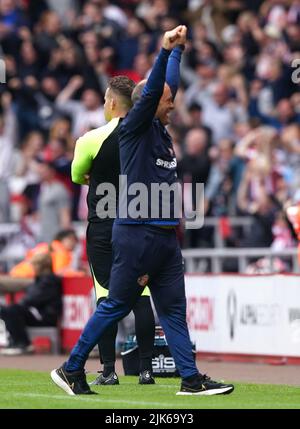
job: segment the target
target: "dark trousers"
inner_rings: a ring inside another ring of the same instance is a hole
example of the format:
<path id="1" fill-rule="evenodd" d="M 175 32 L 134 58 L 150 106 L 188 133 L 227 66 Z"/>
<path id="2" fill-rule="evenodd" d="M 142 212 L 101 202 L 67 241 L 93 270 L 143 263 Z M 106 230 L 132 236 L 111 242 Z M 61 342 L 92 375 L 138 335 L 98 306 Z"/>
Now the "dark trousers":
<path id="1" fill-rule="evenodd" d="M 168 344 L 176 365 L 182 378 L 186 378 L 199 374 L 194 359 L 186 321 L 186 304 L 183 265 L 181 251 L 177 239 L 175 231 L 147 225 L 119 225 L 115 223 L 113 229 L 112 239 L 114 255 L 114 260 L 110 278 L 109 297 L 99 305 L 83 331 L 81 337 L 72 351 L 66 366 L 67 371 L 75 371 L 83 369 L 90 352 L 101 338 L 107 328 L 129 314 L 139 298 L 143 290 L 141 278 L 149 277 L 149 285 L 161 325 L 164 330 Z"/>
<path id="2" fill-rule="evenodd" d="M 106 299 L 109 286 L 110 277 L 113 260 L 112 243 L 111 244 L 113 222 L 110 219 L 106 222 L 100 223 L 90 223 L 87 230 L 87 252 L 90 266 L 93 277 L 97 300 L 97 305 Z M 141 296 L 136 302 L 132 309 L 135 317 L 135 334 L 136 334 L 140 360 L 140 371 L 148 370 L 152 370 L 152 358 L 154 347 L 155 323 L 151 302 L 149 296 Z M 101 363 L 106 367 L 113 368 L 116 359 L 115 344 L 118 329 L 117 322 L 108 327 L 101 337 L 98 343 L 99 353 Z"/>
<path id="3" fill-rule="evenodd" d="M 43 320 L 39 320 L 30 312 L 28 308 L 18 304 L 7 306 L 0 306 L 0 318 L 5 322 L 6 328 L 10 336 L 11 345 L 15 346 L 24 347 L 30 345 L 30 340 L 28 336 L 26 327 L 45 326 L 45 322 Z"/>

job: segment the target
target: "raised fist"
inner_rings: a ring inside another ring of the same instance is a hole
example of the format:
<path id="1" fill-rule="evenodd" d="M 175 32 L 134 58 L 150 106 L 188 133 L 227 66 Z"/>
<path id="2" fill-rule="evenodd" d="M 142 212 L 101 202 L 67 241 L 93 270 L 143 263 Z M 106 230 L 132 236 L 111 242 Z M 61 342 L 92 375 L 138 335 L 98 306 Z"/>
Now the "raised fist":
<path id="1" fill-rule="evenodd" d="M 162 42 L 162 46 L 164 49 L 171 50 L 175 47 L 180 44 L 184 44 L 186 40 L 186 34 L 187 30 L 186 26 L 181 25 L 170 31 L 168 31 L 164 34 Z"/>

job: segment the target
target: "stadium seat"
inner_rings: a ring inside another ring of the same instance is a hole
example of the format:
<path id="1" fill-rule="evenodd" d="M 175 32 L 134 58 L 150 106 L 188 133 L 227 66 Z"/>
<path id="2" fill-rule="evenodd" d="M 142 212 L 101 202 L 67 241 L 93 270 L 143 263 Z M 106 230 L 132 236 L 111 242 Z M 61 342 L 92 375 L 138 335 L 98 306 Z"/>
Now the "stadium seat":
<path id="1" fill-rule="evenodd" d="M 39 337 L 44 337 L 49 338 L 49 339 L 51 343 L 51 353 L 54 354 L 60 354 L 61 350 L 60 331 L 58 327 L 54 327 L 50 326 L 52 327 L 32 327 L 28 328 L 28 333 L 31 340 L 31 341 Z"/>

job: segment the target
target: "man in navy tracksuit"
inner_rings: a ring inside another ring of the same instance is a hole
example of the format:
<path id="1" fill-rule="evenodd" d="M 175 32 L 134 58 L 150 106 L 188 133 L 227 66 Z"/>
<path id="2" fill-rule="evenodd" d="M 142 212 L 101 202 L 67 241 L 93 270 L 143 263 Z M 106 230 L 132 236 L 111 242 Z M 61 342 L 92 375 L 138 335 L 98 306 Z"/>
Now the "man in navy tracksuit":
<path id="1" fill-rule="evenodd" d="M 233 392 L 233 385 L 215 382 L 205 375 L 200 374 L 195 364 L 186 321 L 186 304 L 183 267 L 181 251 L 176 236 L 175 227 L 179 222 L 178 216 L 175 212 L 175 197 L 173 192 L 169 199 L 170 216 L 163 216 L 162 206 L 165 202 L 161 195 L 158 204 L 151 200 L 151 185 L 164 183 L 170 186 L 177 182 L 176 160 L 170 136 L 165 128 L 169 113 L 174 109 L 173 102 L 179 79 L 179 66 L 182 47 L 186 40 L 186 26 L 180 26 L 164 34 L 162 48 L 147 82 L 141 82 L 134 91 L 135 104 L 123 121 L 119 130 L 121 169 L 122 175 L 127 176 L 128 189 L 131 185 L 143 183 L 149 192 L 148 200 L 135 205 L 135 196 L 124 197 L 121 190 L 119 213 L 114 225 L 112 237 L 114 260 L 111 273 L 108 298 L 100 304 L 86 326 L 68 361 L 61 367 L 51 373 L 52 380 L 70 395 L 93 393 L 86 382 L 84 366 L 89 354 L 107 327 L 119 320 L 129 313 L 147 283 L 150 288 L 153 300 L 171 352 L 182 379 L 180 395 L 209 395 Z M 133 209 L 134 205 L 140 215 L 134 216 Z M 166 85 L 166 70 L 170 79 Z M 142 204 L 144 211 L 137 209 Z"/>

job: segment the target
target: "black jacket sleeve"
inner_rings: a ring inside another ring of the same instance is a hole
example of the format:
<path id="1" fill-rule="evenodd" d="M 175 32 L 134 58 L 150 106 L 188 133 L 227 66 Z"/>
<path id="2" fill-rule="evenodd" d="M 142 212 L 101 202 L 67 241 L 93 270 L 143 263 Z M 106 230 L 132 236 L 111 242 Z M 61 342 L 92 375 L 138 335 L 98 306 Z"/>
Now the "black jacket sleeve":
<path id="1" fill-rule="evenodd" d="M 37 277 L 32 285 L 29 286 L 24 297 L 21 301 L 20 304 L 27 307 L 35 307 L 42 315 L 45 311 L 47 314 L 51 308 L 51 313 L 55 313 L 59 314 L 61 311 L 62 285 L 62 282 L 60 278 L 54 275 L 47 275 L 38 277 Z"/>

